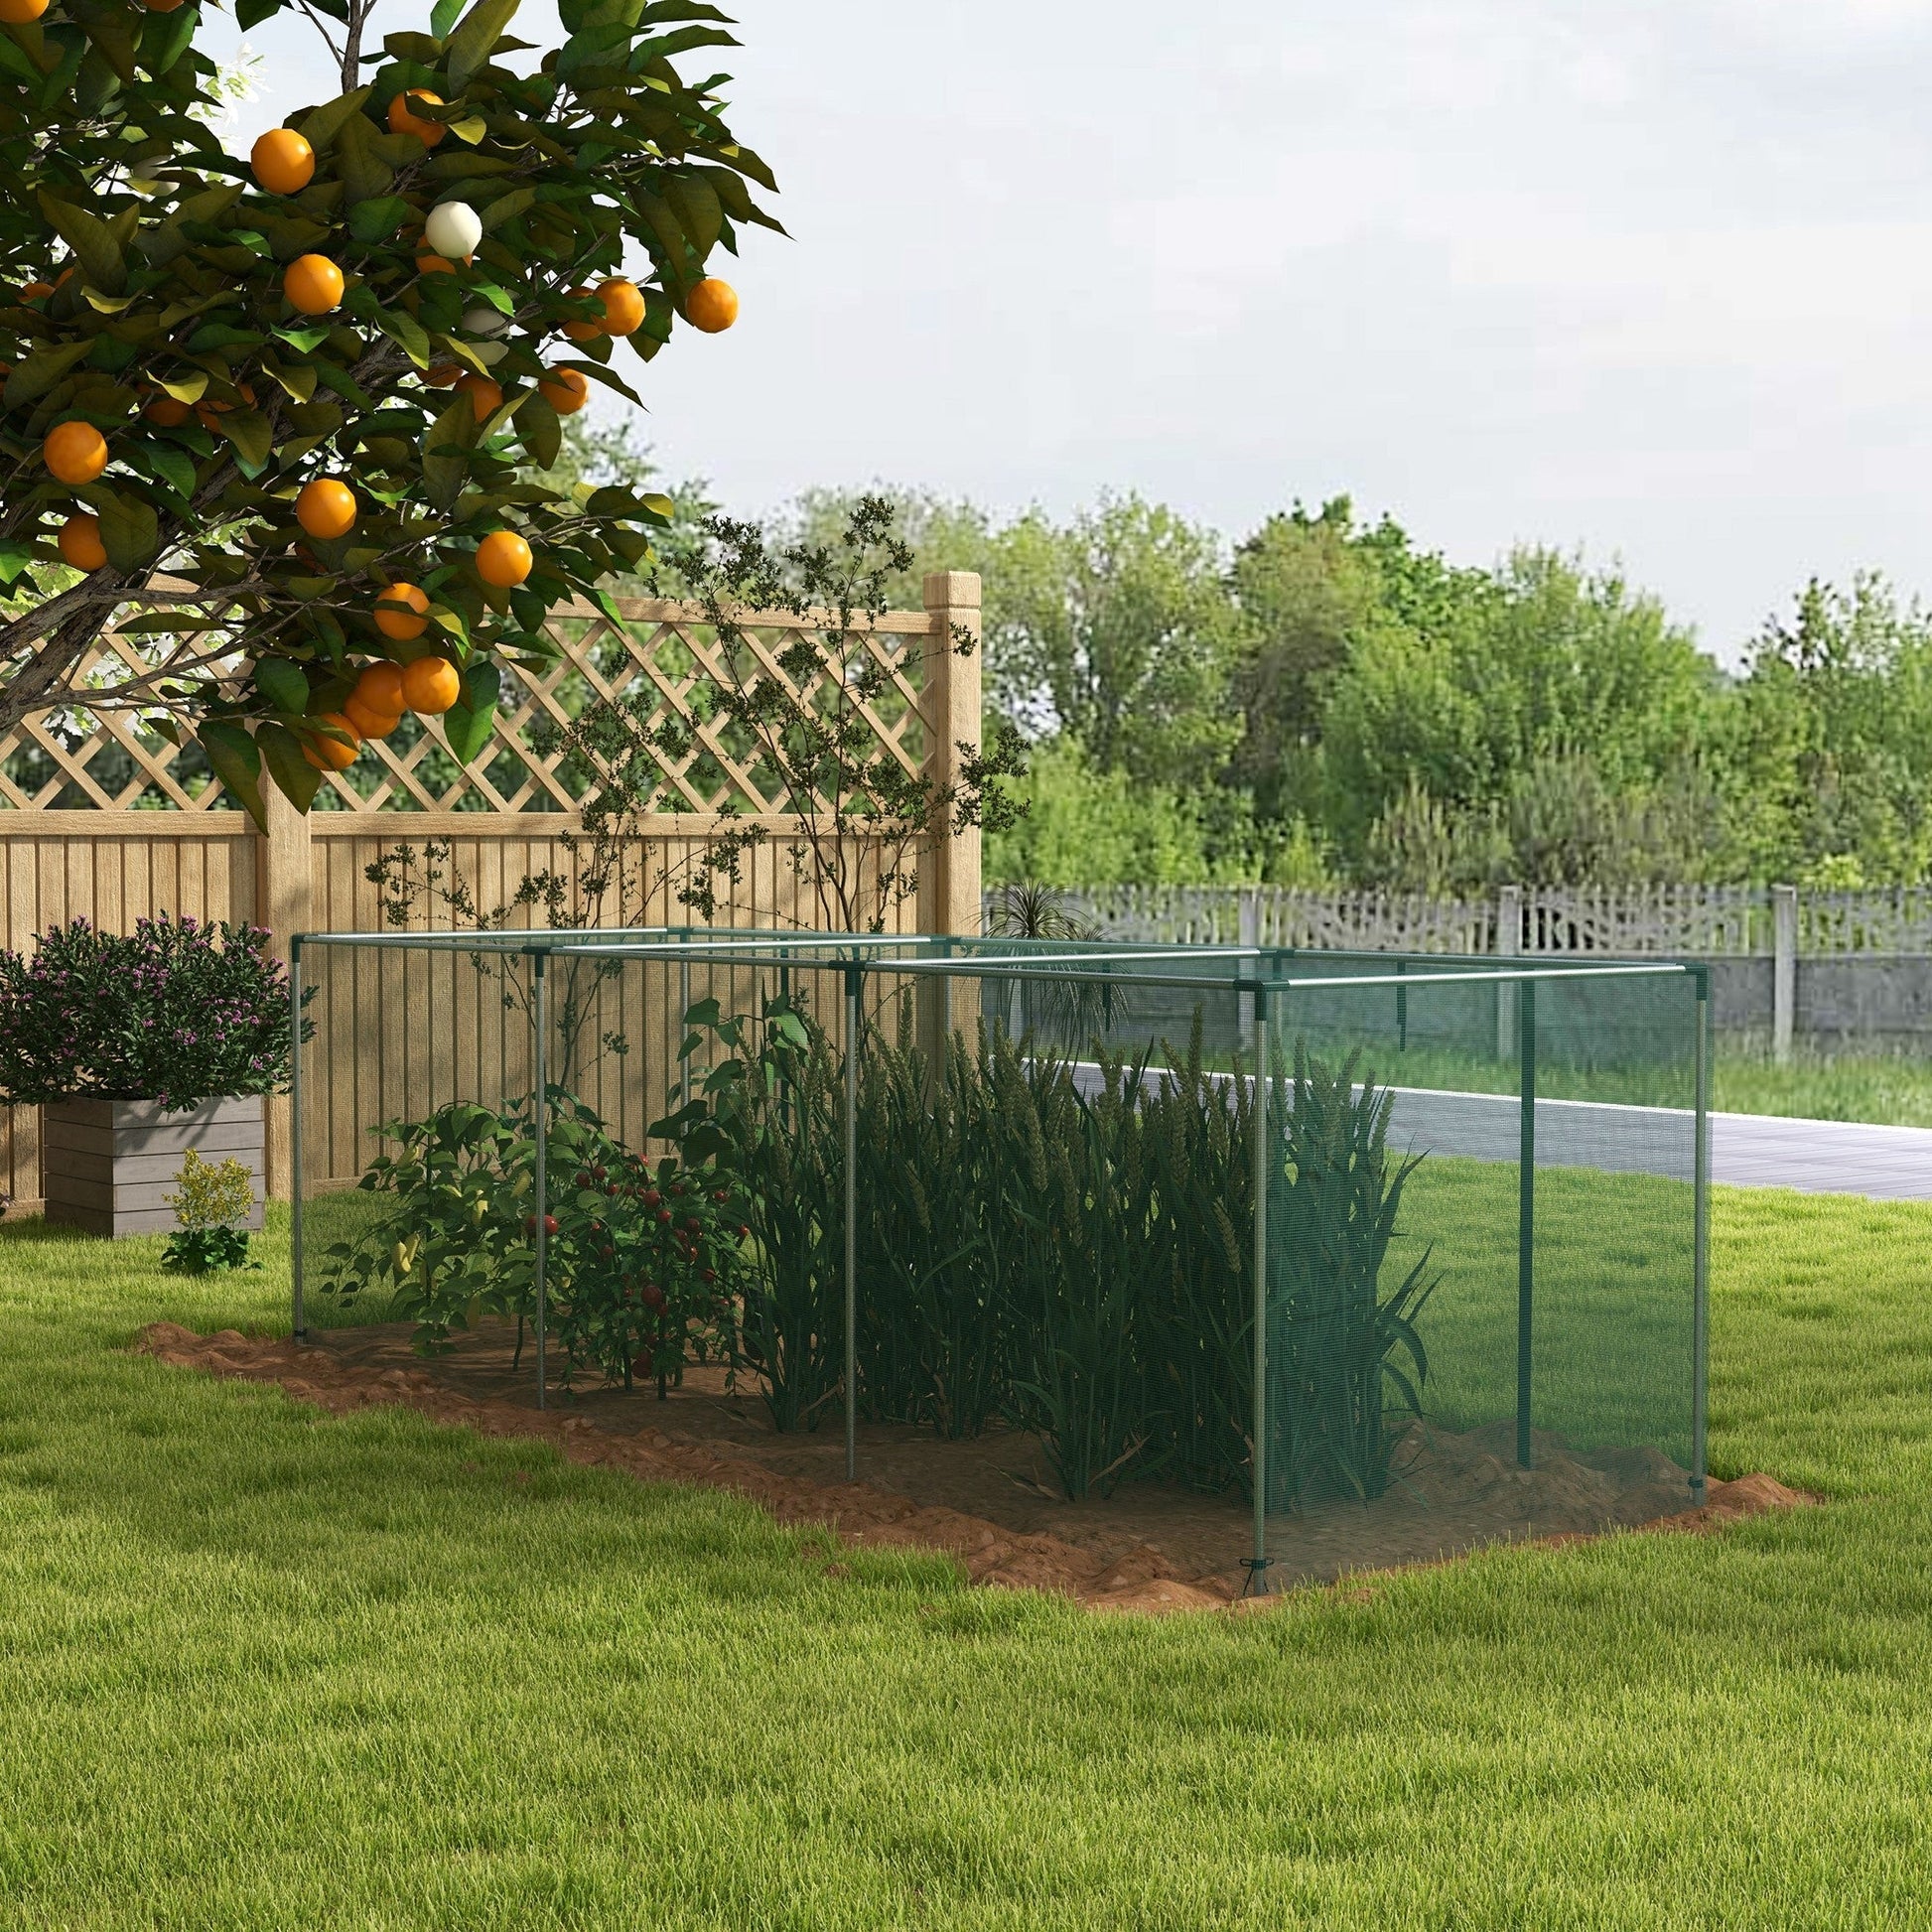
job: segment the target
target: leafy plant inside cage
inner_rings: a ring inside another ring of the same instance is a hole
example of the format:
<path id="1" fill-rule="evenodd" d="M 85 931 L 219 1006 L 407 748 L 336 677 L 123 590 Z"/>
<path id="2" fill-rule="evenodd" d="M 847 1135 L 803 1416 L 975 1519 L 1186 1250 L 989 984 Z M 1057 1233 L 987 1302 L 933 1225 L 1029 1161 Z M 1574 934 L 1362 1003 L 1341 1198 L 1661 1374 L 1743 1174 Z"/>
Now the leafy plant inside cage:
<path id="1" fill-rule="evenodd" d="M 1382 1288 L 1405 1189 L 1424 1157 L 1391 1157 L 1386 1141 L 1395 1096 L 1366 1077 L 1357 1088 L 1355 1054 L 1333 1067 L 1313 1058 L 1297 1042 L 1287 1116 L 1287 1170 L 1281 1236 L 1270 1241 L 1270 1413 L 1275 1444 L 1270 1500 L 1283 1507 L 1323 1492 L 1374 1498 L 1389 1486 L 1394 1415 L 1420 1417 L 1429 1359 L 1418 1321 L 1436 1287 L 1428 1248 L 1385 1294 Z"/>
<path id="2" fill-rule="evenodd" d="M 550 1089 L 543 1236 L 546 1315 L 565 1360 L 564 1381 L 591 1370 L 627 1388 L 639 1377 L 656 1381 L 662 1395 L 687 1363 L 730 1355 L 733 1314 L 742 1289 L 744 1223 L 736 1184 L 666 1158 L 652 1165 L 618 1141 L 594 1110 L 563 1088 Z M 417 1122 L 391 1122 L 382 1131 L 400 1150 L 372 1162 L 360 1185 L 394 1197 L 390 1211 L 356 1241 L 333 1246 L 323 1258 L 334 1270 L 326 1290 L 346 1299 L 384 1290 L 396 1314 L 417 1320 L 417 1348 L 432 1353 L 489 1317 L 513 1317 L 518 1325 L 517 1361 L 536 1300 L 536 1138 L 532 1097 L 501 1110 L 456 1102 Z"/>

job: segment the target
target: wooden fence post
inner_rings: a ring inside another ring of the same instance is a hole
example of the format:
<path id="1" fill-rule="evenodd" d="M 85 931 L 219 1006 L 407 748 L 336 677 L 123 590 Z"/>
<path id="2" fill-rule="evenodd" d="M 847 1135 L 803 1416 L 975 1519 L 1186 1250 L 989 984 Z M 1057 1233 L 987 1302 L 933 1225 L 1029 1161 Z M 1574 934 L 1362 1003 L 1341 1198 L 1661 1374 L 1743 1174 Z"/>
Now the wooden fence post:
<path id="1" fill-rule="evenodd" d="M 923 606 L 931 621 L 925 671 L 926 775 L 941 793 L 960 785 L 963 761 L 980 750 L 982 723 L 982 583 L 976 572 L 936 572 L 923 576 Z M 976 824 L 957 833 L 942 827 L 931 834 L 919 866 L 917 898 L 918 930 L 927 934 L 977 937 L 983 931 L 981 831 Z M 932 1066 L 938 1067 L 947 1036 L 956 1030 L 974 1038 L 979 1019 L 978 982 L 961 979 L 927 983 L 927 996 L 920 1002 L 922 1038 Z M 962 655 L 960 645 L 970 637 L 972 649 Z"/>
<path id="2" fill-rule="evenodd" d="M 1787 884 L 1771 887 L 1773 921 L 1772 1043 L 1774 1060 L 1789 1061 L 1793 1053 L 1795 1019 L 1798 912 L 1797 889 Z"/>
<path id="3" fill-rule="evenodd" d="M 286 963 L 292 936 L 313 927 L 313 856 L 310 823 L 275 786 L 263 786 L 268 829 L 258 842 L 257 921 L 268 929 L 270 954 Z M 265 1108 L 267 1192 L 270 1198 L 291 1199 L 291 1108 L 287 1094 L 269 1096 Z"/>
<path id="4" fill-rule="evenodd" d="M 964 757 L 977 754 L 981 744 L 981 578 L 974 572 L 937 572 L 923 577 L 923 606 L 933 622 L 926 669 L 927 775 L 942 789 L 959 784 Z M 982 836 L 976 825 L 954 836 L 936 832 L 919 871 L 919 929 L 931 933 L 978 936 L 981 930 Z M 962 655 L 958 645 L 969 636 L 973 649 Z"/>

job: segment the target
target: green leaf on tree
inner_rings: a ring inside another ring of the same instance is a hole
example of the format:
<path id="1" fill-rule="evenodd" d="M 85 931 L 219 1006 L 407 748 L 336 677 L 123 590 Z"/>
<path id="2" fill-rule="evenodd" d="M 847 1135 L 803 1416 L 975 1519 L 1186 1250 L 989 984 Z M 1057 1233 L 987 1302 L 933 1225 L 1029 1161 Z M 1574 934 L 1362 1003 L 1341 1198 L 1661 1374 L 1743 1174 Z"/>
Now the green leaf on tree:
<path id="1" fill-rule="evenodd" d="M 334 145 L 345 127 L 360 116 L 360 111 L 373 90 L 371 86 L 363 86 L 316 108 L 295 125 L 318 153 L 322 154 Z"/>
<path id="2" fill-rule="evenodd" d="M 534 189 L 518 188 L 489 202 L 480 210 L 479 217 L 483 229 L 487 232 L 522 213 L 535 205 L 537 199 Z"/>
<path id="3" fill-rule="evenodd" d="M 117 295 L 124 290 L 126 273 L 122 250 L 105 222 L 88 210 L 54 197 L 43 190 L 38 198 L 47 220 L 74 252 L 86 282 L 106 294 Z"/>
<path id="4" fill-rule="evenodd" d="M 724 220 L 718 195 L 703 180 L 672 180 L 665 188 L 665 198 L 700 259 L 707 255 L 718 241 Z"/>
<path id="5" fill-rule="evenodd" d="M 200 22 L 200 8 L 184 5 L 164 14 L 152 15 L 143 23 L 140 39 L 140 62 L 156 78 L 166 75 L 190 46 Z"/>
<path id="6" fill-rule="evenodd" d="M 271 779 L 299 811 L 305 813 L 310 809 L 321 781 L 321 772 L 304 758 L 300 741 L 291 730 L 281 724 L 268 724 L 259 731 L 256 740 Z"/>
<path id="7" fill-rule="evenodd" d="M 128 453 L 128 460 L 143 473 L 164 483 L 186 502 L 193 495 L 197 479 L 196 466 L 191 456 L 175 444 L 156 441 Z"/>
<path id="8" fill-rule="evenodd" d="M 300 716 L 306 711 L 310 694 L 308 678 L 298 665 L 286 658 L 269 657 L 261 660 L 255 665 L 254 680 L 257 689 L 274 709 Z"/>
<path id="9" fill-rule="evenodd" d="M 6 381 L 5 402 L 9 409 L 19 408 L 38 401 L 60 383 L 92 346 L 90 339 L 79 342 L 35 348 L 12 372 Z"/>
<path id="10" fill-rule="evenodd" d="M 220 418 L 220 429 L 247 470 L 257 474 L 266 466 L 273 452 L 272 429 L 266 416 L 259 408 L 231 411 Z"/>
<path id="11" fill-rule="evenodd" d="M 468 396 L 459 396 L 438 416 L 425 437 L 422 467 L 427 492 L 434 507 L 446 511 L 456 502 L 468 474 L 469 453 L 479 435 L 474 410 Z"/>
<path id="12" fill-rule="evenodd" d="M 413 213 L 411 204 L 400 197 L 386 196 L 355 203 L 348 211 L 347 222 L 350 234 L 359 241 L 369 243 L 394 236 Z"/>
<path id="13" fill-rule="evenodd" d="M 267 372 L 294 401 L 305 404 L 313 400 L 317 378 L 313 365 L 302 365 L 292 368 L 286 368 L 265 361 Z"/>
<path id="14" fill-rule="evenodd" d="M 466 88 L 470 80 L 487 62 L 495 43 L 517 11 L 518 0 L 478 0 L 449 36 L 445 54 L 450 78 L 459 90 Z"/>
<path id="15" fill-rule="evenodd" d="M 501 684 L 500 669 L 492 662 L 484 660 L 472 664 L 463 676 L 461 699 L 444 718 L 445 738 L 460 763 L 470 764 L 488 743 Z"/>
<path id="16" fill-rule="evenodd" d="M 41 74 L 11 35 L 0 35 L 0 69 L 31 86 L 38 86 Z"/>
<path id="17" fill-rule="evenodd" d="M 258 826 L 266 831 L 265 810 L 259 784 L 262 757 L 254 739 L 241 726 L 225 721 L 208 721 L 201 725 L 198 736 L 212 770 L 230 794 L 242 803 Z"/>
<path id="18" fill-rule="evenodd" d="M 553 406 L 538 393 L 531 393 L 522 400 L 515 419 L 518 436 L 526 452 L 539 468 L 547 470 L 556 466 L 561 452 L 562 427 Z"/>
<path id="19" fill-rule="evenodd" d="M 152 559 L 159 545 L 158 519 L 152 506 L 136 496 L 104 490 L 87 498 L 96 505 L 101 541 L 110 565 L 117 571 L 133 571 Z"/>
<path id="20" fill-rule="evenodd" d="M 376 150 L 376 131 L 365 117 L 358 113 L 348 117 L 341 129 L 337 141 L 338 166 L 345 193 L 351 203 L 375 200 L 388 194 L 395 172 Z"/>
<path id="21" fill-rule="evenodd" d="M 419 369 L 427 367 L 430 357 L 430 339 L 418 321 L 404 311 L 377 309 L 374 319 L 379 330 L 406 352 Z"/>

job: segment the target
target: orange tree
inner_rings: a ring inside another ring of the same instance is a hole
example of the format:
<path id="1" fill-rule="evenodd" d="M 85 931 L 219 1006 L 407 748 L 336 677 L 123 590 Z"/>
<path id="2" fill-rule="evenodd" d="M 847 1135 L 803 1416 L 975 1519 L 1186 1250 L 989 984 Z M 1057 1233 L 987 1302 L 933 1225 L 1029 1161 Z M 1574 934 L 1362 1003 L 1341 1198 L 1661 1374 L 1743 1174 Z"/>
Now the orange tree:
<path id="1" fill-rule="evenodd" d="M 736 319 L 737 295 L 705 265 L 748 221 L 777 227 L 752 197 L 771 176 L 724 125 L 716 77 L 685 80 L 673 58 L 733 41 L 719 12 L 689 0 L 560 0 L 563 45 L 542 51 L 505 33 L 518 0 L 438 0 L 426 31 L 394 33 L 364 54 L 373 0 L 304 0 L 345 91 L 261 134 L 247 160 L 227 155 L 207 125 L 216 72 L 195 44 L 197 0 L 0 0 L 0 357 L 7 365 L 0 420 L 0 732 L 51 703 L 137 709 L 175 742 L 195 733 L 216 774 L 259 818 L 265 781 L 307 809 L 325 767 L 342 768 L 408 709 L 440 714 L 459 758 L 483 745 L 504 667 L 547 661 L 546 612 L 575 595 L 609 606 L 600 580 L 644 562 L 669 502 L 620 487 L 551 489 L 534 477 L 557 458 L 561 421 L 601 385 L 636 402 L 618 345 L 648 361 L 682 321 L 713 334 Z M 82 680 L 89 645 L 114 622 L 143 643 L 143 668 Z M 282 0 L 240 0 L 244 28 L 277 12 Z"/>

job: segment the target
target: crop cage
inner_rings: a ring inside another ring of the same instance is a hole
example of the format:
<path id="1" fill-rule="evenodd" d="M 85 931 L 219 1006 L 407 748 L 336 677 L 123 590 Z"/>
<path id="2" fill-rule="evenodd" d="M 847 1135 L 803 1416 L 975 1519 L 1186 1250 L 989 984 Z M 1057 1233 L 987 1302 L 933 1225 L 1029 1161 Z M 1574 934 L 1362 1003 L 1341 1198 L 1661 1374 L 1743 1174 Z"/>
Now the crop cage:
<path id="1" fill-rule="evenodd" d="M 374 1203 L 324 1255 L 325 1224 L 400 1125 L 463 1117 L 502 1124 L 491 1161 L 468 1155 L 441 1171 L 451 1200 L 475 1183 L 476 1236 L 437 1249 L 453 1279 L 497 1290 L 444 1322 L 515 1315 L 537 1405 L 559 1401 L 563 1326 L 582 1336 L 600 1260 L 555 1218 L 578 1208 L 607 1245 L 653 1217 L 581 1169 L 584 1120 L 610 1149 L 734 1185 L 728 1343 L 780 1430 L 843 1420 L 847 1476 L 863 1475 L 859 1422 L 914 1423 L 953 1436 L 1009 1427 L 1038 1436 L 1069 1497 L 1149 1478 L 1222 1489 L 1252 1505 L 1250 1582 L 1260 1584 L 1284 1520 L 1320 1502 L 1400 1494 L 1440 1441 L 1482 1441 L 1523 1470 L 1558 1450 L 1604 1467 L 1639 1453 L 1699 1504 L 1705 1488 L 1710 1035 L 1708 972 L 1695 963 L 1542 964 L 1256 948 L 666 927 L 630 930 L 304 934 L 293 943 L 293 1329 L 305 1336 L 307 1297 L 339 1289 L 359 1240 L 420 1314 L 432 1272 L 387 1213 L 397 1169 L 378 1170 Z"/>

